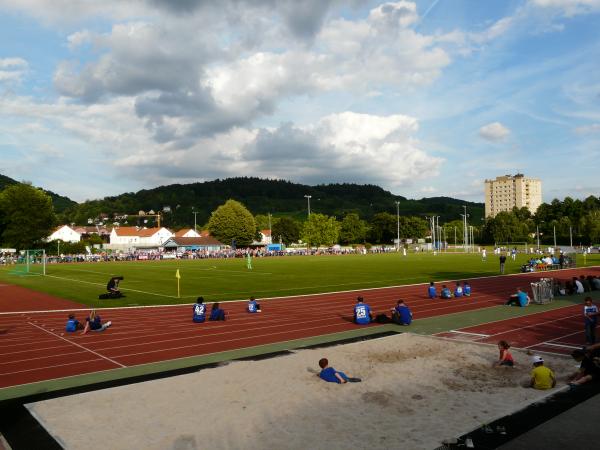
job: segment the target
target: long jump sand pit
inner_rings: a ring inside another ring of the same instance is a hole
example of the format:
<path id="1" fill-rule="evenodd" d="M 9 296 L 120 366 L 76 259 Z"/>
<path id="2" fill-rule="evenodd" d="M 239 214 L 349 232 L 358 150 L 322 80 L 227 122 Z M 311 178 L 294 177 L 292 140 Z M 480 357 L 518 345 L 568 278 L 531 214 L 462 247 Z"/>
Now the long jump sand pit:
<path id="1" fill-rule="evenodd" d="M 566 375 L 574 370 L 574 362 L 566 357 L 544 355 L 547 364 L 557 373 L 558 387 L 550 391 L 539 391 L 522 387 L 531 369 L 530 356 L 513 350 L 517 365 L 513 368 L 491 368 L 498 352 L 495 347 L 404 334 L 320 349 L 298 351 L 294 354 L 258 361 L 240 361 L 190 374 L 48 400 L 28 405 L 32 412 L 67 449 L 87 449 L 91 445 L 114 449 L 344 449 L 353 448 L 376 449 L 434 449 L 445 439 L 461 435 L 497 418 L 511 413 L 564 387 Z M 364 382 L 341 385 L 323 382 L 314 374 L 320 357 L 327 357 L 334 368 L 362 378 Z"/>

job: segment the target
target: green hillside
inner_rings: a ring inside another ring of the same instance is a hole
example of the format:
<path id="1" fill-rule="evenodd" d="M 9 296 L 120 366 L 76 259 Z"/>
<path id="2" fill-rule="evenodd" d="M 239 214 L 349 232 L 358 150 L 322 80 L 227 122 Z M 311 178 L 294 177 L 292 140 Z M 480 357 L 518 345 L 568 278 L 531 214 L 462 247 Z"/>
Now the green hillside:
<path id="1" fill-rule="evenodd" d="M 103 214 L 131 214 L 141 210 L 147 211 L 152 210 L 159 211 L 168 206 L 172 212 L 164 214 L 164 224 L 170 226 L 188 226 L 193 224 L 192 208 L 199 212 L 197 216 L 198 225 L 208 221 L 211 212 L 230 198 L 242 202 L 254 215 L 270 213 L 274 216 L 291 216 L 303 220 L 307 213 L 307 200 L 304 195 L 311 195 L 311 211 L 342 218 L 347 212 L 356 212 L 363 218 L 368 219 L 380 212 L 396 213 L 396 201 L 400 201 L 400 214 L 421 216 L 436 214 L 443 221 L 459 219 L 465 204 L 472 219 L 478 222 L 484 213 L 484 205 L 445 197 L 427 198 L 419 200 L 410 200 L 373 185 L 341 184 L 334 184 L 311 186 L 284 181 L 244 177 L 187 184 L 176 184 L 85 202 L 68 209 L 64 214 L 66 220 L 80 224 L 87 223 L 88 218 L 96 218 Z"/>
<path id="2" fill-rule="evenodd" d="M 44 190 L 52 199 L 55 211 L 58 213 L 61 213 L 67 209 L 75 207 L 77 203 L 65 196 L 59 195 L 51 191 Z M 0 191 L 9 186 L 13 184 L 18 184 L 19 182 L 13 179 L 6 176 L 0 174 Z"/>

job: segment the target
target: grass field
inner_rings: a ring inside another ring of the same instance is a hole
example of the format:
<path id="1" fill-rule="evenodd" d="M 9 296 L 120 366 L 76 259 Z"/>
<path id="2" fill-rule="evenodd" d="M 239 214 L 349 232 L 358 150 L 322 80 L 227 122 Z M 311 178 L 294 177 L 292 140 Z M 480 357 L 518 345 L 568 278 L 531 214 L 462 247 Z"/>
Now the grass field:
<path id="1" fill-rule="evenodd" d="M 401 285 L 446 280 L 473 278 L 498 274 L 499 264 L 496 255 L 489 255 L 487 262 L 483 262 L 479 254 L 410 254 L 406 257 L 396 254 L 375 254 L 369 255 L 287 257 L 253 259 L 254 270 L 246 270 L 244 259 L 182 260 L 94 263 L 52 264 L 47 267 L 47 277 L 16 275 L 11 267 L 0 267 L 0 282 L 15 284 L 93 306 L 119 306 L 190 303 L 201 294 L 208 301 L 220 301 L 244 299 L 251 295 L 258 297 L 274 297 Z M 126 295 L 124 299 L 98 301 L 98 295 L 104 292 L 107 281 L 113 275 L 123 275 L 125 279 L 120 286 Z M 505 273 L 517 273 L 527 257 L 520 254 L 514 263 L 509 257 Z M 587 265 L 600 265 L 600 255 L 592 255 L 586 261 Z M 181 297 L 177 298 L 177 282 L 175 275 L 177 268 L 181 273 L 180 287 Z M 579 255 L 578 266 L 585 264 Z"/>

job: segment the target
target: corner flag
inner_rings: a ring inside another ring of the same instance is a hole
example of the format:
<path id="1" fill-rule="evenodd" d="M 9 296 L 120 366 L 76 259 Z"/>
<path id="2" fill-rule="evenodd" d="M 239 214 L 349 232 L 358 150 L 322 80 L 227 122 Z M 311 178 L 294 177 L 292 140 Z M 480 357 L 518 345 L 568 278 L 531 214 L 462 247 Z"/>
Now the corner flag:
<path id="1" fill-rule="evenodd" d="M 177 298 L 180 298 L 180 277 L 181 279 L 180 273 L 178 268 L 175 276 L 177 280 Z"/>
<path id="2" fill-rule="evenodd" d="M 182 278 L 181 277 L 180 274 L 179 269 L 177 269 L 175 277 L 178 279 Z"/>

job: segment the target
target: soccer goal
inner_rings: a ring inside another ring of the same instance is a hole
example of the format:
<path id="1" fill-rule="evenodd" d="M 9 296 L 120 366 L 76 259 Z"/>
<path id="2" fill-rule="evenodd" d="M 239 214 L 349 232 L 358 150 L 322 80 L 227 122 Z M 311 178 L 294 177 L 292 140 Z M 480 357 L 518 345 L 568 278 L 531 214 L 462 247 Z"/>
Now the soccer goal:
<path id="1" fill-rule="evenodd" d="M 30 249 L 21 251 L 17 259 L 17 263 L 13 272 L 14 274 L 21 275 L 46 275 L 46 257 L 45 250 L 41 249 Z"/>

